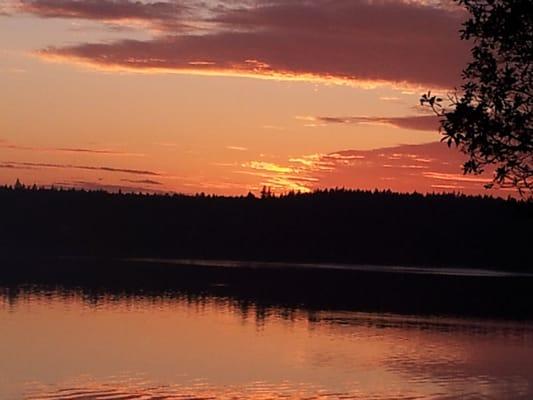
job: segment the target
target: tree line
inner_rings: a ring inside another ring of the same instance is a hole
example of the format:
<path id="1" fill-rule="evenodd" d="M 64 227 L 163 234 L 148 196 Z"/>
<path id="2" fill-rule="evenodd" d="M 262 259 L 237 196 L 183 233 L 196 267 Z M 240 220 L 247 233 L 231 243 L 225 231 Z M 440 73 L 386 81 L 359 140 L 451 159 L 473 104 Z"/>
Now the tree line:
<path id="1" fill-rule="evenodd" d="M 299 262 L 500 268 L 519 270 L 532 269 L 531 232 L 533 225 L 532 202 L 453 194 L 402 194 L 389 191 L 369 191 L 338 189 L 323 190 L 312 193 L 294 193 L 260 198 L 252 195 L 233 197 L 205 195 L 111 193 L 96 191 L 17 187 L 0 187 L 0 253 L 12 256 L 75 255 L 80 256 L 188 258 Z"/>

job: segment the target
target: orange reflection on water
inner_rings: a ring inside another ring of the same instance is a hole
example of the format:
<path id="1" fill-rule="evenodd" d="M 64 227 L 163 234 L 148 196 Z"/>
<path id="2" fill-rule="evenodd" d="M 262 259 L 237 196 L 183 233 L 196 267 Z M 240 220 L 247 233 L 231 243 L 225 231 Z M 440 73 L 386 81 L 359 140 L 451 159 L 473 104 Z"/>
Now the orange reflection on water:
<path id="1" fill-rule="evenodd" d="M 527 399 L 533 394 L 533 327 L 528 323 L 436 318 L 364 313 L 299 310 L 244 304 L 226 298 L 192 297 L 163 293 L 157 295 L 129 296 L 118 294 L 93 295 L 76 291 L 52 292 L 24 290 L 15 294 L 0 293 L 0 355 L 0 398 L 55 399 L 261 399 L 273 398 L 304 399 L 340 398 L 351 399 L 405 399 L 500 398 Z"/>
<path id="2" fill-rule="evenodd" d="M 54 389 L 43 387 L 39 388 L 35 387 L 29 390 L 26 399 L 31 400 L 61 400 L 104 399 L 108 400 L 137 399 L 149 400 L 162 399 L 188 399 L 195 400 L 218 399 L 226 400 L 235 399 L 251 399 L 262 400 L 279 398 L 284 399 L 328 399 L 341 397 L 348 399 L 360 398 L 358 394 L 334 392 L 312 387 L 312 385 L 300 384 L 296 386 L 290 382 L 275 385 L 261 381 L 253 382 L 246 387 L 212 387 L 201 379 L 186 385 L 170 385 L 158 386 L 148 381 L 128 378 L 124 383 L 101 383 L 80 379 L 68 383 L 60 388 Z"/>

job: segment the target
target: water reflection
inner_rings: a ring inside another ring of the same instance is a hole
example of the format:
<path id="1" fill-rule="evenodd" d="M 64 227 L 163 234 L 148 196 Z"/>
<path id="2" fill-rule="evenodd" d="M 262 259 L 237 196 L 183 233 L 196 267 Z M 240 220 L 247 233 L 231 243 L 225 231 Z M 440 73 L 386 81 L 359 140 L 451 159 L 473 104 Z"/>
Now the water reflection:
<path id="1" fill-rule="evenodd" d="M 496 273 L 477 275 L 460 273 L 453 275 L 438 273 L 413 273 L 397 267 L 343 268 L 288 266 L 281 264 L 229 266 L 178 264 L 174 261 L 151 260 L 145 261 L 81 258 L 51 258 L 35 259 L 22 257 L 1 262 L 0 285 L 15 287 L 20 284 L 53 285 L 73 289 L 81 286 L 84 298 L 98 306 L 99 296 L 105 293 L 105 301 L 112 301 L 112 295 L 122 299 L 134 296 L 175 297 L 178 292 L 182 299 L 197 301 L 204 299 L 233 299 L 245 315 L 248 307 L 253 307 L 258 321 L 271 309 L 342 310 L 354 310 L 378 313 L 461 316 L 466 317 L 533 319 L 533 309 L 530 305 L 530 295 L 533 277 L 513 274 L 502 276 Z M 14 288 L 10 296 L 16 298 L 17 294 Z"/>
<path id="2" fill-rule="evenodd" d="M 40 400 L 44 399 L 55 400 L 83 400 L 92 399 L 113 400 L 136 399 L 148 400 L 175 399 L 186 399 L 197 400 L 220 399 L 224 400 L 246 398 L 261 400 L 265 399 L 307 399 L 356 398 L 354 394 L 329 392 L 318 388 L 314 389 L 309 385 L 295 385 L 288 382 L 280 385 L 273 385 L 266 382 L 254 382 L 246 387 L 213 387 L 202 381 L 193 382 L 188 385 L 168 385 L 158 386 L 144 380 L 128 378 L 125 382 L 117 382 L 100 383 L 80 380 L 75 381 L 61 389 L 39 388 L 35 387 L 27 391 L 27 400 Z"/>
<path id="3" fill-rule="evenodd" d="M 533 397 L 533 325 L 529 322 L 482 319 L 416 316 L 263 305 L 228 297 L 167 291 L 148 293 L 131 293 L 97 290 L 13 286 L 0 288 L 0 398 L 5 399 L 230 399 L 303 398 L 388 399 L 453 399 L 458 398 L 529 399 Z"/>

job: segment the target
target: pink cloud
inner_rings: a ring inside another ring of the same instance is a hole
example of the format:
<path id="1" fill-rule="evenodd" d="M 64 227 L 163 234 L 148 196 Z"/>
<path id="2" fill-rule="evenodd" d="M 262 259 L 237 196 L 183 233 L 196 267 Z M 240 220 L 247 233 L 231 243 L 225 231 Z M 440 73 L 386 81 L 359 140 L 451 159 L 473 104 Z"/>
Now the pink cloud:
<path id="1" fill-rule="evenodd" d="M 272 1 L 249 7 L 217 8 L 214 17 L 204 18 L 200 12 L 194 18 L 203 26 L 203 30 L 186 34 L 168 34 L 144 41 L 126 40 L 107 43 L 88 43 L 65 47 L 50 47 L 39 52 L 45 57 L 86 63 L 100 67 L 148 71 L 155 70 L 196 73 L 233 74 L 262 77 L 310 79 L 334 79 L 356 83 L 385 82 L 430 87 L 451 87 L 459 83 L 461 70 L 468 58 L 468 44 L 460 41 L 458 32 L 464 15 L 459 10 L 400 0 L 377 1 L 327 0 L 310 0 L 305 2 L 285 1 Z M 87 18 L 110 17 L 95 11 Z M 75 3 L 89 2 L 94 7 L 93 1 L 81 0 Z"/>
<path id="2" fill-rule="evenodd" d="M 370 150 L 346 150 L 328 154 L 304 156 L 290 159 L 284 163 L 277 164 L 275 168 L 265 168 L 259 173 L 253 171 L 254 162 L 242 165 L 249 168 L 243 172 L 255 175 L 261 179 L 261 184 L 268 185 L 278 192 L 285 192 L 289 190 L 310 191 L 316 189 L 339 187 L 370 190 L 378 189 L 383 190 L 388 189 L 401 192 L 460 192 L 468 194 L 489 194 L 507 197 L 511 192 L 484 189 L 484 185 L 491 181 L 490 170 L 484 175 L 463 175 L 462 166 L 466 157 L 456 149 L 450 149 L 441 141 L 417 145 L 401 145 L 393 147 Z"/>
<path id="3" fill-rule="evenodd" d="M 458 191 L 470 194 L 484 194 L 503 195 L 503 192 L 485 190 L 484 185 L 491 180 L 490 171 L 481 176 L 469 175 L 462 175 L 462 165 L 466 159 L 464 155 L 455 148 L 449 148 L 445 143 L 437 142 L 417 145 L 404 145 L 367 151 L 351 150 L 341 151 L 334 154 L 322 156 L 321 162 L 329 163 L 331 169 L 312 174 L 319 179 L 317 187 L 323 188 L 332 187 L 344 187 L 370 189 L 390 189 L 396 191 L 407 192 L 416 191 L 424 193 L 438 191 Z"/>
<path id="4" fill-rule="evenodd" d="M 95 20 L 107 22 L 126 22 L 136 21 L 148 23 L 160 29 L 171 30 L 176 30 L 183 26 L 182 16 L 186 8 L 183 2 L 170 1 L 166 2 L 155 2 L 147 3 L 139 1 L 123 0 L 20 0 L 18 10 L 26 13 L 30 13 L 45 18 L 69 18 Z"/>

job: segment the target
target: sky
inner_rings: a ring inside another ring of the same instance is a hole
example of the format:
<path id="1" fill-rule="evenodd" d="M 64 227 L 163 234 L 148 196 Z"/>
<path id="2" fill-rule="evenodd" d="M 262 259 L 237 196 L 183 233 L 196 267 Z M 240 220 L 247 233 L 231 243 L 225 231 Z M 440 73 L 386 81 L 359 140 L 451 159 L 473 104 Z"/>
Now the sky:
<path id="1" fill-rule="evenodd" d="M 483 189 L 491 176 L 464 176 L 460 168 L 465 156 L 441 143 L 437 119 L 419 105 L 419 96 L 429 90 L 445 95 L 461 84 L 461 70 L 468 61 L 470 44 L 460 40 L 459 31 L 467 14 L 448 0 L 169 0 L 153 1 L 121 0 L 0 0 L 0 184 L 13 184 L 17 178 L 26 184 L 93 189 L 240 195 L 269 186 L 275 194 L 338 187 L 358 189 L 390 189 L 403 192 L 458 192 L 507 196 L 507 192 Z"/>

